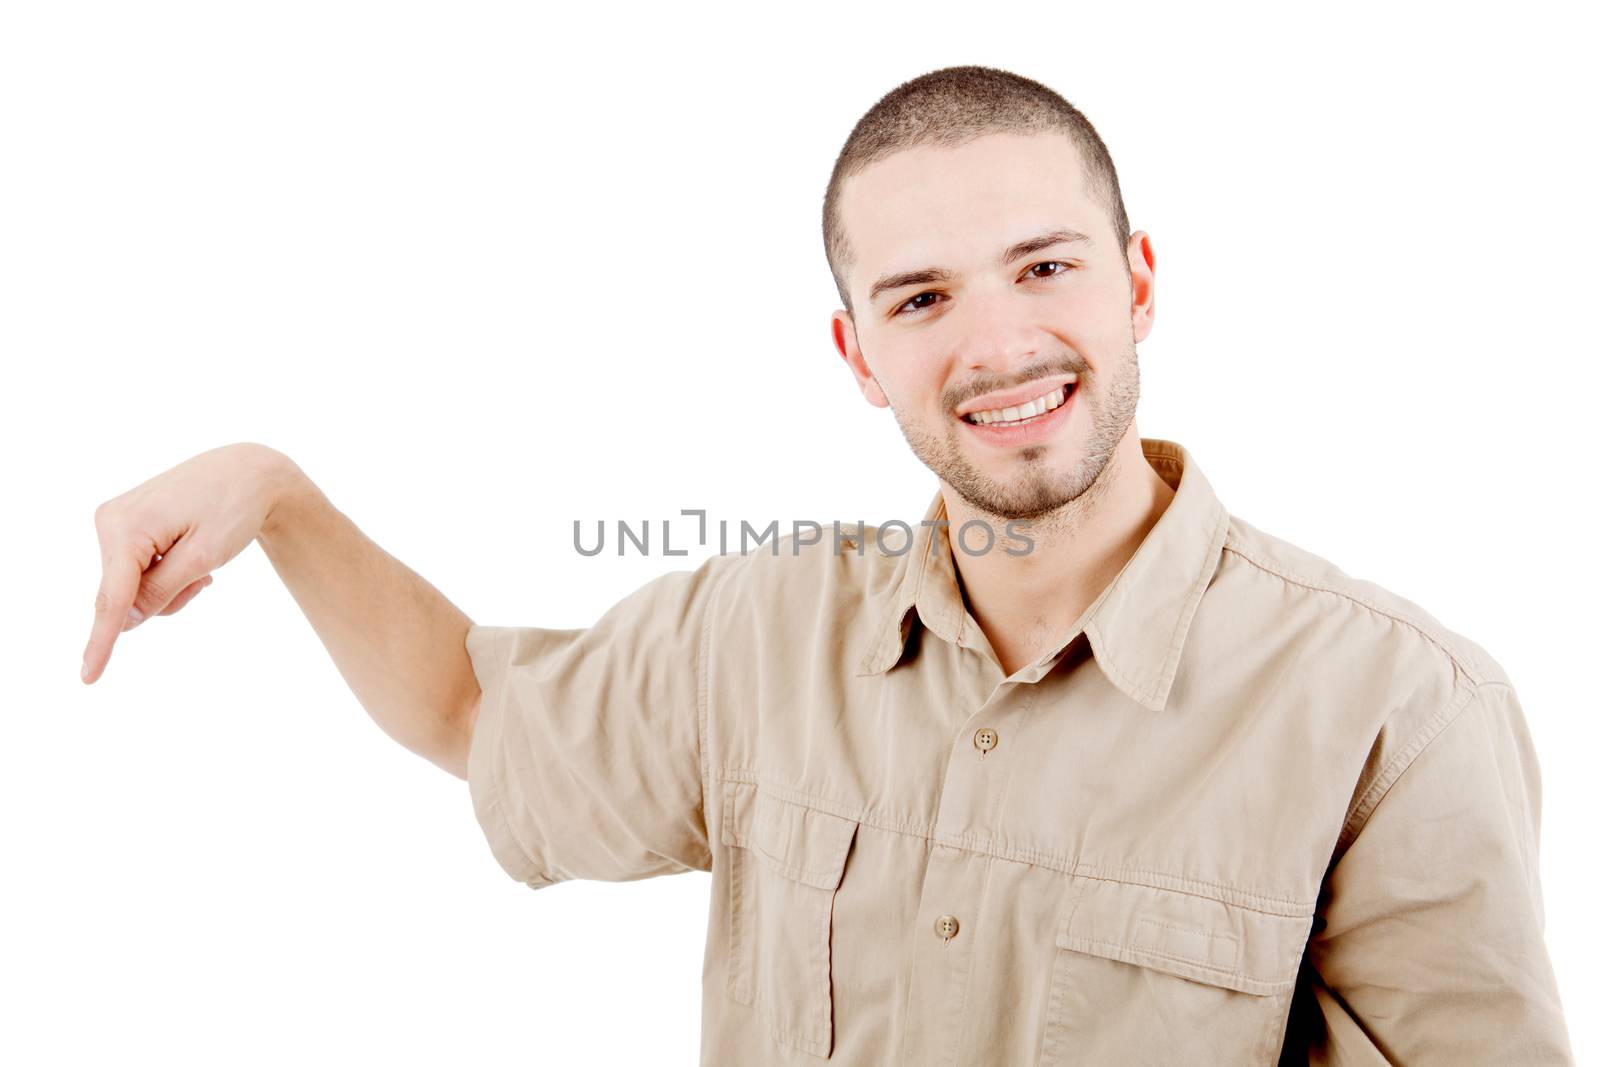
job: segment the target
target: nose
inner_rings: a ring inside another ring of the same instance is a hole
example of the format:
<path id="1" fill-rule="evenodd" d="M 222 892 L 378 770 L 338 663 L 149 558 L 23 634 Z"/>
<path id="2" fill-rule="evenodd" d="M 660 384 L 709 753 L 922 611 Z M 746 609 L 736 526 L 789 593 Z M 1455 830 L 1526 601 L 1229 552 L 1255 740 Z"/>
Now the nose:
<path id="1" fill-rule="evenodd" d="M 991 377 L 1008 382 L 1023 368 L 1039 358 L 1044 343 L 1043 336 L 1033 321 L 1026 302 L 1018 294 L 986 287 L 970 289 L 963 307 L 954 309 L 958 333 L 953 354 L 958 368 L 969 376 Z"/>

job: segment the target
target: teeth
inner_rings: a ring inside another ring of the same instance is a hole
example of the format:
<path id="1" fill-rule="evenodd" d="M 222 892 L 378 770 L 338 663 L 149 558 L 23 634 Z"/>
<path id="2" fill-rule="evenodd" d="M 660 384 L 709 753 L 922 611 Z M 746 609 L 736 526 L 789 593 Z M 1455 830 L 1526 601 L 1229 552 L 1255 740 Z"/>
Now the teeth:
<path id="1" fill-rule="evenodd" d="M 1023 405 L 970 413 L 966 416 L 967 420 L 976 424 L 1007 423 L 1019 421 L 1038 416 L 1061 405 L 1065 399 L 1067 386 L 1060 387 Z"/>

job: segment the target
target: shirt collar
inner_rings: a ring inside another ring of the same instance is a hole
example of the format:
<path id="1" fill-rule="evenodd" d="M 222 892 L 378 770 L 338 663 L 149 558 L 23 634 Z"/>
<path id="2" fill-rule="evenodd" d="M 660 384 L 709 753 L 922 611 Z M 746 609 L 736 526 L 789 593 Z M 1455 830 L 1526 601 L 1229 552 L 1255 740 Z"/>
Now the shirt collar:
<path id="1" fill-rule="evenodd" d="M 1077 625 L 1048 653 L 1012 676 L 1012 680 L 1034 682 L 1048 672 L 1080 632 L 1086 634 L 1100 669 L 1113 684 L 1144 707 L 1160 712 L 1166 704 L 1191 621 L 1218 563 L 1228 527 L 1228 515 L 1190 453 L 1174 441 L 1142 437 L 1142 452 L 1152 467 L 1175 491 L 1174 498 L 1123 568 L 1082 615 Z M 947 518 L 942 493 L 938 493 L 880 597 L 881 614 L 856 673 L 866 675 L 885 672 L 901 660 L 913 616 L 940 638 L 962 647 L 988 649 L 987 641 L 963 604 L 947 532 L 941 536 L 933 523 Z"/>

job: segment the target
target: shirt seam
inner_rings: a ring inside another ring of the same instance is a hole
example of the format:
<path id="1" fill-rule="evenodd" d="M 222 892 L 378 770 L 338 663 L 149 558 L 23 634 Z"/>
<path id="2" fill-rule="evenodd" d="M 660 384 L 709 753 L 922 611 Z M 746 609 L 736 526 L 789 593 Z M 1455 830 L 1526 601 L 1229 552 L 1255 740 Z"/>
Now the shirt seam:
<path id="1" fill-rule="evenodd" d="M 695 680 L 697 715 L 697 752 L 702 790 L 700 808 L 707 835 L 708 854 L 714 855 L 715 850 L 707 813 L 707 799 L 711 794 L 711 779 L 708 738 L 709 694 L 707 675 L 712 618 L 718 606 L 723 588 L 737 568 L 738 564 L 729 567 L 721 577 L 717 579 L 710 591 L 706 608 L 700 620 L 700 629 L 695 668 Z"/>
<path id="2" fill-rule="evenodd" d="M 983 856 L 1040 867 L 1068 875 L 1136 885 L 1195 896 L 1262 913 L 1303 919 L 1313 914 L 1315 903 L 1295 900 L 1167 872 L 1130 867 L 1107 867 L 1075 861 L 1061 854 L 997 843 L 991 835 L 942 835 L 925 826 L 908 820 L 891 818 L 863 806 L 844 803 L 765 778 L 753 770 L 731 768 L 718 770 L 714 776 L 719 782 L 753 784 L 782 798 L 873 827 Z"/>
<path id="3" fill-rule="evenodd" d="M 502 831 L 505 839 L 514 851 L 514 858 L 520 861 L 517 865 L 522 872 L 518 880 L 535 889 L 557 884 L 561 879 L 547 873 L 539 867 L 529 851 L 517 836 L 506 811 L 500 786 L 497 779 L 491 786 L 491 814 Z"/>
<path id="4" fill-rule="evenodd" d="M 1284 581 L 1313 591 L 1326 593 L 1346 599 L 1363 607 L 1374 613 L 1406 625 L 1443 652 L 1457 669 L 1475 685 L 1485 684 L 1485 679 L 1460 652 L 1429 627 L 1411 617 L 1380 605 L 1351 591 L 1334 587 L 1299 575 L 1255 555 L 1241 547 L 1231 534 L 1223 547 L 1265 572 L 1273 575 Z"/>
<path id="5" fill-rule="evenodd" d="M 521 842 L 509 817 L 504 799 L 504 763 L 494 759 L 485 766 L 487 781 L 481 783 L 487 790 L 486 815 L 495 827 L 496 834 L 509 848 L 519 872 L 518 880 L 535 888 L 553 884 L 558 881 L 539 868 L 530 851 Z M 486 722 L 482 710 L 488 694 L 481 696 L 478 726 L 488 726 L 493 732 L 482 739 L 488 746 L 484 753 L 485 758 L 496 756 L 501 750 L 506 725 L 503 702 L 498 691 L 493 701 L 488 701 L 490 715 Z M 485 627 L 491 635 L 491 651 L 495 665 L 509 662 L 511 636 L 504 627 Z"/>
<path id="6" fill-rule="evenodd" d="M 534 877 L 543 877 L 538 872 L 527 850 L 516 836 L 506 812 L 500 780 L 501 776 L 498 772 L 491 772 L 489 781 L 488 812 L 498 832 L 513 851 L 513 857 L 519 870 L 519 881 L 530 882 Z"/>
<path id="7" fill-rule="evenodd" d="M 1346 820 L 1336 847 L 1336 856 L 1341 856 L 1354 842 L 1377 808 L 1404 774 L 1413 766 L 1424 751 L 1450 726 L 1460 719 L 1466 708 L 1488 689 L 1497 688 L 1511 689 L 1510 684 L 1496 679 L 1467 686 L 1441 710 L 1424 723 L 1403 748 L 1387 761 L 1378 775 L 1363 793 L 1357 807 Z"/>

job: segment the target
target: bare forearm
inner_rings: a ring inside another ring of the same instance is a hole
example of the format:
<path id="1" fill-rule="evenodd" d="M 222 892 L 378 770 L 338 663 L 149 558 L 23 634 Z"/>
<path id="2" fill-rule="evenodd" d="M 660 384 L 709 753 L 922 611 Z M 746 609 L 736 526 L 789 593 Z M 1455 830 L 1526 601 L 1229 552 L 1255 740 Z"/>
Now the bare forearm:
<path id="1" fill-rule="evenodd" d="M 466 759 L 479 690 L 465 646 L 465 635 L 472 621 L 434 587 L 363 534 L 301 470 L 286 459 L 273 504 L 257 540 L 365 710 L 392 739 L 461 778 L 466 778 Z"/>

